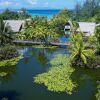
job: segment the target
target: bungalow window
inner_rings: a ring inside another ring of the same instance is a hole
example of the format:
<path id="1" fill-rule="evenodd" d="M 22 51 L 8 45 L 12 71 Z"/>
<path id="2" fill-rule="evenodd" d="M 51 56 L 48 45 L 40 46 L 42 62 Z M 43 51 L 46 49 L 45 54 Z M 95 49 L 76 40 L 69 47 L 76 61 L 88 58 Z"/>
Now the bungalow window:
<path id="1" fill-rule="evenodd" d="M 70 23 L 67 22 L 65 26 L 64 31 L 70 31 L 71 27 Z"/>
<path id="2" fill-rule="evenodd" d="M 66 23 L 64 30 L 66 38 L 67 37 L 71 36 L 70 35 L 70 31 L 71 27 L 70 23 Z"/>
<path id="3" fill-rule="evenodd" d="M 70 28 L 66 28 L 63 30 L 67 31 L 70 31 Z"/>
<path id="4" fill-rule="evenodd" d="M 71 28 L 70 25 L 66 25 L 65 28 L 66 29 L 70 29 Z"/>

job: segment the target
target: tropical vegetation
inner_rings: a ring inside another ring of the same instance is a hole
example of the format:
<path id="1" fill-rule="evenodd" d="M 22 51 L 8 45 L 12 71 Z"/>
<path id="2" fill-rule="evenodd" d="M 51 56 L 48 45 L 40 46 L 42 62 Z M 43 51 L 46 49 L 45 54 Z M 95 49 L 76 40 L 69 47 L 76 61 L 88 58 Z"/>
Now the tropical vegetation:
<path id="1" fill-rule="evenodd" d="M 0 67 L 8 66 L 12 66 L 16 65 L 19 59 L 18 55 L 19 56 L 18 50 L 17 52 L 15 45 L 14 47 L 13 42 L 13 41 L 15 34 L 14 34 L 9 26 L 5 24 L 5 23 L 1 18 L 0 20 Z"/>
<path id="2" fill-rule="evenodd" d="M 0 61 L 5 60 L 6 60 L 10 59 L 14 57 L 18 57 L 19 54 L 18 51 L 17 51 L 15 46 L 7 45 L 3 46 L 0 48 Z"/>
<path id="3" fill-rule="evenodd" d="M 100 82 L 98 86 L 97 85 L 98 90 L 96 95 L 96 99 L 99 100 L 100 100 Z"/>
<path id="4" fill-rule="evenodd" d="M 62 36 L 64 33 L 64 27 L 66 23 L 67 22 L 69 17 L 68 12 L 69 11 L 65 9 L 61 11 L 50 20 L 47 19 L 47 17 L 39 17 L 37 16 L 31 19 L 30 21 L 26 22 L 26 25 L 25 30 L 24 30 L 20 33 L 18 34 L 17 38 L 20 39 L 26 39 L 30 40 L 30 39 L 34 41 L 38 41 L 43 42 L 46 44 L 50 44 L 50 42 L 57 41 L 61 35 Z"/>
<path id="5" fill-rule="evenodd" d="M 85 44 L 83 40 L 83 33 L 78 33 L 80 34 L 73 34 L 71 40 L 71 44 L 72 42 L 71 48 L 72 54 L 70 58 L 72 62 L 72 65 L 75 66 L 75 65 L 78 66 L 82 67 L 84 66 L 80 64 L 83 64 L 80 62 L 84 62 L 82 63 L 87 64 L 87 59 L 92 56 L 93 56 L 94 52 L 94 50 L 92 49 L 87 49 Z"/>
<path id="6" fill-rule="evenodd" d="M 77 1 L 74 11 L 72 11 L 72 15 L 71 15 L 74 20 L 81 21 L 90 21 L 88 22 L 92 21 L 90 22 L 95 22 L 99 23 L 100 21 L 100 16 L 99 18 L 100 14 L 100 4 L 99 6 L 100 0 L 86 0 L 82 2 L 82 4 Z"/>
<path id="7" fill-rule="evenodd" d="M 96 29 L 95 35 L 97 40 L 97 45 L 96 43 L 97 49 L 97 53 L 100 54 L 100 26 L 97 26 Z"/>
<path id="8" fill-rule="evenodd" d="M 40 53 L 37 57 L 42 63 L 44 66 L 48 64 L 51 66 L 47 72 L 37 75 L 33 78 L 35 83 L 42 84 L 44 84 L 48 89 L 48 90 L 56 92 L 65 92 L 68 94 L 72 94 L 76 87 L 78 86 L 76 81 L 72 78 L 74 72 L 75 74 L 76 67 L 96 68 L 100 68 L 100 27 L 99 25 L 96 29 L 95 35 L 91 37 L 85 41 L 84 34 L 85 33 L 76 33 L 76 31 L 79 26 L 77 22 L 78 21 L 92 21 L 99 22 L 99 10 L 98 2 L 100 1 L 96 2 L 95 0 L 88 0 L 83 4 L 82 8 L 79 4 L 76 5 L 75 14 L 77 14 L 73 17 L 71 16 L 75 13 L 73 11 L 72 13 L 66 9 L 60 11 L 58 14 L 54 15 L 52 19 L 48 20 L 48 18 L 46 17 L 41 17 L 37 16 L 32 18 L 29 19 L 31 20 L 26 21 L 25 29 L 23 30 L 19 33 L 14 34 L 9 26 L 4 24 L 6 23 L 2 20 L 19 19 L 26 19 L 30 17 L 26 12 L 26 9 L 22 9 L 20 13 L 7 10 L 1 14 L 0 15 L 0 68 L 8 68 L 17 64 L 20 58 L 19 59 L 19 54 L 13 42 L 14 39 L 29 40 L 31 40 L 35 42 L 41 42 L 42 45 L 39 45 L 38 48 L 43 48 L 45 44 L 49 46 L 45 46 L 46 49 L 51 47 L 50 43 L 53 42 L 58 42 L 60 37 L 64 35 L 64 27 L 71 17 L 76 21 L 72 21 L 73 28 L 71 29 L 71 33 L 70 38 L 71 38 L 69 51 L 70 49 L 70 54 L 67 56 L 61 54 L 56 55 L 49 63 L 48 62 L 43 55 L 45 55 Z M 0 77 L 3 77 L 7 75 L 6 71 L 2 71 L 1 73 L 0 71 Z M 98 92 L 96 95 L 97 100 L 99 100 L 100 96 L 100 92 L 98 88 Z M 87 15 L 83 18 L 81 11 L 82 11 L 84 11 L 84 15 Z M 90 12 L 86 9 L 89 9 L 92 8 Z M 33 55 L 35 55 L 34 52 Z"/>
<path id="9" fill-rule="evenodd" d="M 6 24 L 6 26 L 4 21 L 3 23 L 3 19 L 0 19 L 0 45 L 5 45 L 3 44 L 11 43 L 12 39 L 13 41 L 14 34 L 11 29 L 9 25 Z"/>
<path id="10" fill-rule="evenodd" d="M 58 54 L 60 55 L 55 55 L 57 56 L 50 61 L 52 62 L 50 62 L 52 67 L 50 68 L 48 72 L 38 75 L 34 78 L 34 82 L 41 84 L 43 84 L 48 87 L 48 90 L 56 92 L 67 92 L 68 94 L 72 94 L 73 91 L 76 86 L 76 84 L 72 81 L 71 76 L 74 71 L 74 68 L 70 67 L 70 63 L 66 57 L 67 56 L 62 55 Z M 63 62 L 64 61 L 66 62 Z"/>
<path id="11" fill-rule="evenodd" d="M 19 12 L 8 10 L 10 9 L 7 9 L 3 12 L 0 14 L 0 19 L 7 20 L 19 20 L 17 19 L 21 20 L 32 17 L 28 14 L 27 15 L 27 10 L 24 8 L 22 8 L 22 10 L 21 8 Z"/>
<path id="12" fill-rule="evenodd" d="M 9 59 L 11 60 L 6 60 L 0 61 L 0 67 L 4 67 L 9 66 L 7 67 L 15 66 L 21 58 L 22 57 L 17 57 L 13 58 Z"/>

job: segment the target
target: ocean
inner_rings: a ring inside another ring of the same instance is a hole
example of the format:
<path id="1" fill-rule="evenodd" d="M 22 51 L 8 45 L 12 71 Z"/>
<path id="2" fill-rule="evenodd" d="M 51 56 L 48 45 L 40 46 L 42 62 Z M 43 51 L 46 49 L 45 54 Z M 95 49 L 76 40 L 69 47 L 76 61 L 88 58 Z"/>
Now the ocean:
<path id="1" fill-rule="evenodd" d="M 49 18 L 50 20 L 53 16 L 53 15 L 57 14 L 60 10 L 27 10 L 28 13 L 32 16 L 45 16 Z"/>
<path id="2" fill-rule="evenodd" d="M 53 16 L 53 15 L 57 14 L 60 10 L 52 9 L 54 10 L 43 10 L 39 9 L 41 10 L 27 10 L 28 14 L 30 14 L 32 16 L 45 16 L 49 18 L 50 20 Z M 0 13 L 4 11 L 4 9 L 0 9 Z M 12 9 L 14 10 L 10 9 L 13 11 L 18 11 L 20 10 Z"/>

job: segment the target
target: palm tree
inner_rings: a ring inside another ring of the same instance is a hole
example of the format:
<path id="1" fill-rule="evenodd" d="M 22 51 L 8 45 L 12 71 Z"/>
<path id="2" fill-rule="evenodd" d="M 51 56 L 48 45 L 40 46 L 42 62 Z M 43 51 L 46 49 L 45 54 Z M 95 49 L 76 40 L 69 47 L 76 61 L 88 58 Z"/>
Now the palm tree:
<path id="1" fill-rule="evenodd" d="M 5 24 L 1 18 L 0 21 L 0 44 L 3 45 L 6 43 L 11 43 L 11 39 L 12 41 L 14 34 L 13 36 L 12 31 L 10 27 L 8 26 L 10 25 Z"/>
<path id="2" fill-rule="evenodd" d="M 71 45 L 72 54 L 70 59 L 72 60 L 70 61 L 74 61 L 76 59 L 80 61 L 81 59 L 85 65 L 86 63 L 87 65 L 87 58 L 91 56 L 94 52 L 92 49 L 86 49 L 86 47 L 83 41 L 83 34 L 81 33 L 77 34 L 73 34 L 72 36 L 72 40 L 71 38 L 72 42 L 72 47 Z M 77 62 L 76 61 L 76 63 L 77 63 Z"/>
<path id="3" fill-rule="evenodd" d="M 96 29 L 95 36 L 97 40 L 97 46 L 96 44 L 97 48 L 97 53 L 100 54 L 100 26 L 97 26 Z"/>

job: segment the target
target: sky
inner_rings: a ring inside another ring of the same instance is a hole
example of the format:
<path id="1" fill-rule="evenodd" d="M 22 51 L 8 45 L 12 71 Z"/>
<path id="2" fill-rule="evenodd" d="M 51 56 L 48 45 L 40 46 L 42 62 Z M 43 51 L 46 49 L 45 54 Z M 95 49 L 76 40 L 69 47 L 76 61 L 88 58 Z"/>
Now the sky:
<path id="1" fill-rule="evenodd" d="M 61 9 L 65 8 L 72 9 L 75 7 L 75 3 L 78 1 L 81 3 L 81 1 L 84 1 L 82 0 L 0 0 L 0 9 L 10 8 L 13 9 L 25 8 L 30 9 Z"/>

